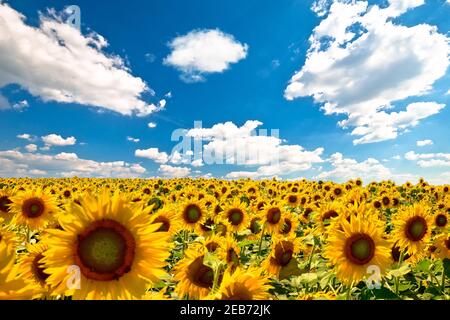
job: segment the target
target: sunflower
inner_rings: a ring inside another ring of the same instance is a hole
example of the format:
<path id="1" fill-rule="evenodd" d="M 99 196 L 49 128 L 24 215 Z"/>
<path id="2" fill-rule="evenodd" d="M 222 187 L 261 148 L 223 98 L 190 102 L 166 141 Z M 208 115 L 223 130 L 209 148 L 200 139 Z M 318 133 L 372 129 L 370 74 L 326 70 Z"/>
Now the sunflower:
<path id="1" fill-rule="evenodd" d="M 283 216 L 285 212 L 284 208 L 280 204 L 275 202 L 276 203 L 270 203 L 266 204 L 260 212 L 260 215 L 263 221 L 265 226 L 265 230 L 269 233 L 273 233 L 278 231 L 280 226 L 281 224 L 282 226 L 282 216 Z"/>
<path id="2" fill-rule="evenodd" d="M 392 234 L 393 241 L 397 243 L 400 250 L 405 250 L 411 257 L 410 263 L 413 263 L 418 261 L 426 255 L 426 248 L 430 240 L 431 234 L 431 229 L 433 220 L 430 212 L 430 208 L 424 203 L 417 203 L 412 206 L 401 208 L 397 214 L 392 217 L 392 223 L 394 227 Z"/>
<path id="3" fill-rule="evenodd" d="M 288 238 L 274 237 L 272 245 L 271 252 L 262 264 L 263 268 L 270 274 L 274 276 L 278 276 L 281 269 L 289 264 L 297 253 L 300 251 L 300 240 L 293 238 Z"/>
<path id="4" fill-rule="evenodd" d="M 10 206 L 11 211 L 15 214 L 12 223 L 18 225 L 25 225 L 34 230 L 45 228 L 49 222 L 54 221 L 59 210 L 56 198 L 41 188 L 38 188 L 27 191 L 21 192 L 11 198 L 12 203 Z"/>
<path id="5" fill-rule="evenodd" d="M 192 231 L 198 230 L 202 224 L 207 219 L 208 212 L 203 200 L 191 199 L 185 199 L 179 206 L 178 213 L 181 223 L 181 228 L 185 230 Z"/>
<path id="6" fill-rule="evenodd" d="M 364 218 L 360 215 L 353 215 L 346 219 L 341 219 L 340 224 L 341 228 L 330 228 L 329 231 L 328 241 L 324 249 L 324 257 L 328 259 L 331 265 L 335 267 L 337 276 L 343 283 L 347 284 L 356 283 L 365 278 L 368 274 L 367 268 L 372 265 L 378 266 L 382 275 L 390 263 L 390 246 L 388 241 L 383 238 L 383 229 L 380 224 Z"/>
<path id="7" fill-rule="evenodd" d="M 173 205 L 167 205 L 160 210 L 156 213 L 151 216 L 151 224 L 159 223 L 161 224 L 159 228 L 156 232 L 167 232 L 171 237 L 179 231 L 181 227 L 181 223 L 179 215 L 177 213 L 177 207 Z"/>
<path id="8" fill-rule="evenodd" d="M 6 189 L 0 189 L 0 217 L 1 219 L 2 217 L 5 222 L 5 223 L 9 223 L 13 217 L 13 213 L 11 212 L 10 205 L 12 204 L 11 197 L 13 193 L 13 192 Z"/>
<path id="9" fill-rule="evenodd" d="M 283 236 L 288 237 L 292 235 L 295 235 L 295 230 L 296 232 L 299 223 L 299 219 L 290 212 L 286 212 L 282 217 L 280 222 L 279 227 L 278 233 Z"/>
<path id="10" fill-rule="evenodd" d="M 229 230 L 236 232 L 242 231 L 247 227 L 248 215 L 247 209 L 248 209 L 247 205 L 237 199 L 232 200 L 234 201 L 227 205 L 221 215 L 227 220 L 229 226 Z"/>
<path id="11" fill-rule="evenodd" d="M 240 265 L 240 248 L 236 240 L 230 235 L 228 235 L 228 236 L 224 238 L 225 260 L 229 268 L 229 269 L 233 270 Z"/>
<path id="12" fill-rule="evenodd" d="M 290 192 L 292 193 L 288 193 L 284 198 L 285 201 L 287 205 L 294 208 L 298 206 L 300 202 L 300 198 L 298 194 L 296 193 Z"/>
<path id="13" fill-rule="evenodd" d="M 51 289 L 46 281 L 50 275 L 45 272 L 44 266 L 42 262 L 43 254 L 48 248 L 46 244 L 40 242 L 36 244 L 29 244 L 27 247 L 28 254 L 23 255 L 19 258 L 18 262 L 15 266 L 16 270 L 16 274 L 33 288 L 36 293 L 34 298 L 47 297 L 51 295 Z"/>
<path id="14" fill-rule="evenodd" d="M 169 256 L 168 234 L 163 232 L 156 232 L 162 224 L 152 224 L 147 210 L 143 210 L 140 205 L 129 203 L 116 192 L 111 198 L 108 191 L 103 190 L 99 196 L 95 197 L 89 194 L 85 195 L 80 205 L 72 203 L 70 215 L 60 219 L 61 230 L 48 230 L 48 250 L 44 252 L 45 273 L 51 274 L 46 281 L 54 288 L 56 294 L 73 294 L 73 299 L 125 299 L 140 298 L 145 292 L 147 285 L 159 281 L 165 274 L 163 268 L 165 264 L 164 260 Z M 79 281 L 73 281 L 72 267 L 79 271 Z M 75 284 L 68 288 L 67 284 Z"/>
<path id="15" fill-rule="evenodd" d="M 238 267 L 234 272 L 227 270 L 224 274 L 220 286 L 215 294 L 208 297 L 208 299 L 219 300 L 268 300 L 270 296 L 268 291 L 271 287 L 268 283 L 269 281 L 268 277 L 263 275 L 263 270 L 256 268 L 250 268 L 247 270 Z"/>
<path id="16" fill-rule="evenodd" d="M 260 239 L 262 230 L 262 218 L 257 215 L 251 215 L 249 219 L 249 222 L 248 227 L 249 233 L 246 237 L 250 240 Z"/>
<path id="17" fill-rule="evenodd" d="M 319 228 L 319 232 L 325 232 L 332 221 L 337 219 L 341 215 L 344 210 L 344 206 L 340 202 L 336 201 L 330 201 L 325 203 L 321 203 L 319 208 L 314 218 L 316 224 Z"/>
<path id="18" fill-rule="evenodd" d="M 446 213 L 439 212 L 434 215 L 434 219 L 435 227 L 439 229 L 445 230 L 448 225 L 448 217 Z"/>
<path id="19" fill-rule="evenodd" d="M 438 259 L 450 259 L 450 235 L 449 233 L 445 233 L 443 234 L 442 234 L 437 237 L 436 238 L 434 242 L 434 247 L 435 249 L 432 256 Z"/>
<path id="20" fill-rule="evenodd" d="M 205 255 L 205 250 L 199 250 L 200 247 L 195 245 L 190 247 L 185 251 L 183 259 L 178 262 L 174 269 L 174 277 L 178 282 L 175 288 L 175 290 L 180 300 L 187 296 L 191 299 L 201 299 L 207 296 L 211 291 L 214 281 L 214 270 L 203 263 Z"/>
<path id="21" fill-rule="evenodd" d="M 14 264 L 16 259 L 14 249 L 12 246 L 2 239 L 0 239 L 0 300 L 18 300 L 31 299 L 35 293 L 33 289 L 26 285 L 23 279 L 19 278 L 14 271 Z"/>

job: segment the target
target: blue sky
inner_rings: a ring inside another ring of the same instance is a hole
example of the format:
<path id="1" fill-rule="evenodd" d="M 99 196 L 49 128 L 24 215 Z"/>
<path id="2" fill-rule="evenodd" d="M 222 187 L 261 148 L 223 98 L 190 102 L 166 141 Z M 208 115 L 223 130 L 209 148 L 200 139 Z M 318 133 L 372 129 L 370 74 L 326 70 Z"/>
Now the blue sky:
<path id="1" fill-rule="evenodd" d="M 424 177 L 435 183 L 448 183 L 450 179 L 449 118 L 450 87 L 449 58 L 450 4 L 444 0 L 339 1 L 199 1 L 36 1 L 10 0 L 0 4 L 0 56 L 0 176 L 109 176 L 168 177 L 197 176 L 269 178 L 275 176 L 286 179 L 309 178 L 342 181 L 358 177 L 368 180 L 393 179 L 400 182 Z M 217 152 L 227 147 L 239 153 L 243 146 L 253 146 L 264 155 L 256 161 L 239 162 L 231 160 L 229 165 L 195 163 L 188 153 L 181 162 L 172 152 L 176 142 L 170 140 L 174 129 L 194 129 L 194 121 L 202 121 L 202 128 L 213 128 L 197 132 L 205 144 Z M 76 4 L 81 8 L 81 30 L 67 30 L 65 7 Z M 257 139 L 239 128 L 279 129 L 280 140 Z M 279 154 L 280 162 L 275 164 L 269 154 Z M 99 39 L 107 41 L 108 46 L 98 45 Z M 149 122 L 156 123 L 156 128 L 149 128 Z M 53 28 L 57 37 L 48 32 Z"/>

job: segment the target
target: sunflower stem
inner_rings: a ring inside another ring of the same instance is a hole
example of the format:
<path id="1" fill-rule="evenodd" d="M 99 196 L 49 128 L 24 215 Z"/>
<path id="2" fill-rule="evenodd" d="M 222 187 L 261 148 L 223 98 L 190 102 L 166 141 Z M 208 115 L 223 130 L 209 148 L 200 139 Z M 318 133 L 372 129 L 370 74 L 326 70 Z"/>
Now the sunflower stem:
<path id="1" fill-rule="evenodd" d="M 31 243 L 32 234 L 30 229 L 27 225 L 26 229 L 27 227 L 27 242 L 28 244 Z"/>
<path id="2" fill-rule="evenodd" d="M 395 294 L 398 295 L 399 293 L 399 284 L 400 280 L 399 277 L 396 276 L 395 279 Z M 401 252 L 400 255 L 398 265 L 398 267 L 400 267 L 403 261 L 403 252 Z"/>
<path id="3" fill-rule="evenodd" d="M 220 274 L 221 270 L 221 264 L 219 264 L 215 271 L 214 276 L 212 291 L 213 293 L 217 290 L 219 279 Z"/>
<path id="4" fill-rule="evenodd" d="M 183 240 L 183 250 L 182 254 L 184 255 L 184 253 L 187 247 L 188 243 L 189 231 L 185 230 L 184 229 Z"/>
<path id="5" fill-rule="evenodd" d="M 443 294 L 445 291 L 445 268 L 443 268 L 442 273 L 442 280 L 441 287 Z"/>
<path id="6" fill-rule="evenodd" d="M 349 287 L 347 291 L 346 298 L 346 300 L 351 300 L 351 291 L 353 286 L 353 282 Z"/>
<path id="7" fill-rule="evenodd" d="M 258 252 L 258 256 L 259 256 L 261 252 L 263 239 L 266 225 L 264 222 L 263 228 L 261 232 L 261 235 L 259 243 Z"/>
<path id="8" fill-rule="evenodd" d="M 311 269 L 312 260 L 314 253 L 316 244 L 314 243 L 316 242 L 314 242 L 312 250 L 309 258 L 307 268 L 309 272 Z"/>

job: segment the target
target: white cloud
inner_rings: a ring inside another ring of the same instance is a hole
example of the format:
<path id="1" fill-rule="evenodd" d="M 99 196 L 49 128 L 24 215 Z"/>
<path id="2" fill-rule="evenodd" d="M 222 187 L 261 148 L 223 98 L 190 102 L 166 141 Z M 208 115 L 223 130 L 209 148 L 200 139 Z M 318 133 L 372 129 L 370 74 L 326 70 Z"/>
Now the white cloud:
<path id="1" fill-rule="evenodd" d="M 159 152 L 159 148 L 149 148 L 149 149 L 142 150 L 144 149 L 139 149 L 135 151 L 135 156 L 138 157 L 149 159 L 154 161 L 157 163 L 161 163 L 163 164 L 168 162 L 169 161 L 169 157 L 167 153 L 165 152 Z"/>
<path id="2" fill-rule="evenodd" d="M 33 169 L 28 172 L 32 175 L 41 176 L 48 174 L 47 173 L 47 171 L 37 169 Z"/>
<path id="3" fill-rule="evenodd" d="M 401 160 L 401 156 L 400 155 L 396 155 L 392 157 L 392 159 L 397 160 Z"/>
<path id="4" fill-rule="evenodd" d="M 317 14 L 317 16 L 322 17 L 328 13 L 329 7 L 332 1 L 333 0 L 315 0 L 312 5 L 311 10 Z"/>
<path id="5" fill-rule="evenodd" d="M 417 178 L 416 176 L 409 174 L 394 174 L 390 169 L 386 167 L 377 160 L 373 158 L 369 158 L 361 162 L 350 158 L 344 158 L 341 153 L 334 153 L 328 161 L 332 164 L 333 169 L 329 171 L 325 171 L 316 176 L 315 179 L 328 180 L 332 180 L 342 182 L 359 177 L 363 179 L 367 183 L 372 181 L 376 181 L 392 179 L 397 182 L 403 182 Z"/>
<path id="6" fill-rule="evenodd" d="M 421 120 L 436 114 L 445 107 L 445 105 L 432 102 L 416 102 L 408 105 L 405 111 L 386 113 L 384 110 L 373 114 L 363 115 L 359 115 L 354 118 L 351 115 L 348 120 L 340 122 L 343 126 L 347 126 L 349 122 L 355 127 L 351 134 L 352 135 L 363 136 L 353 141 L 355 145 L 359 144 L 370 143 L 394 139 L 398 136 L 399 133 L 406 133 L 408 128 L 417 126 Z"/>
<path id="7" fill-rule="evenodd" d="M 161 164 L 158 171 L 161 172 L 162 175 L 166 177 L 177 178 L 186 177 L 190 174 L 191 170 L 190 168 L 184 167 L 178 167 L 167 165 Z"/>
<path id="8" fill-rule="evenodd" d="M 352 134 L 363 136 L 355 140 L 355 144 L 375 142 L 395 138 L 408 127 L 408 123 L 397 123 L 397 116 L 410 117 L 412 123 L 436 113 L 442 108 L 435 109 L 423 113 L 421 119 L 407 110 L 402 112 L 388 114 L 384 110 L 391 108 L 395 102 L 411 97 L 424 95 L 430 91 L 435 81 L 445 75 L 449 62 L 450 45 L 446 36 L 439 33 L 436 27 L 424 23 L 409 27 L 394 23 L 393 19 L 410 9 L 422 5 L 424 0 L 392 0 L 386 9 L 375 5 L 369 7 L 367 1 L 334 1 L 327 16 L 314 30 L 310 38 L 311 45 L 304 65 L 292 78 L 285 91 L 285 97 L 290 100 L 300 97 L 312 96 L 315 102 L 321 104 L 326 115 L 335 114 L 345 114 L 349 118 L 339 123 L 343 127 L 356 127 Z M 378 123 L 382 118 L 389 121 L 387 128 L 371 125 L 372 122 Z"/>
<path id="9" fill-rule="evenodd" d="M 200 167 L 204 165 L 203 162 L 203 160 L 201 159 L 197 159 L 193 161 L 192 161 L 191 165 L 194 167 Z"/>
<path id="10" fill-rule="evenodd" d="M 29 152 L 36 152 L 37 150 L 37 145 L 35 144 L 29 144 L 25 146 L 25 149 Z"/>
<path id="11" fill-rule="evenodd" d="M 182 79 L 188 82 L 193 82 L 204 81 L 204 74 L 215 73 L 221 73 L 228 69 L 232 63 L 236 63 L 247 56 L 248 48 L 247 44 L 243 44 L 235 40 L 233 36 L 217 30 L 194 30 L 185 35 L 177 37 L 168 44 L 172 51 L 164 60 L 164 64 L 172 66 L 182 72 Z"/>
<path id="12" fill-rule="evenodd" d="M 13 103 L 12 109 L 18 111 L 22 111 L 27 108 L 29 107 L 29 105 L 28 101 L 24 100 L 18 102 L 14 104 Z"/>
<path id="13" fill-rule="evenodd" d="M 445 167 L 450 166 L 450 153 L 424 153 L 418 154 L 413 151 L 410 151 L 405 154 L 405 159 L 412 161 L 416 161 L 419 166 L 423 168 L 438 167 Z"/>
<path id="14" fill-rule="evenodd" d="M 416 143 L 418 147 L 422 147 L 426 146 L 433 145 L 433 141 L 428 139 L 426 140 L 420 140 L 416 142 Z"/>
<path id="15" fill-rule="evenodd" d="M 63 22 L 63 17 L 55 15 L 54 10 L 49 11 L 48 15 L 40 15 L 40 27 L 34 27 L 26 24 L 24 16 L 6 4 L 0 2 L 0 87 L 12 84 L 17 84 L 29 91 L 32 95 L 40 97 L 45 101 L 54 101 L 64 103 L 77 103 L 82 105 L 99 107 L 126 115 L 137 114 L 142 116 L 158 111 L 158 107 L 142 100 L 141 95 L 150 91 L 147 85 L 141 78 L 133 76 L 122 58 L 105 53 L 103 49 L 109 44 L 102 36 L 93 32 L 86 36 L 81 34 L 79 30 Z"/>
<path id="16" fill-rule="evenodd" d="M 18 177 L 38 175 L 44 175 L 54 177 L 69 177 L 73 176 L 88 177 L 141 177 L 147 170 L 140 165 L 128 163 L 123 161 L 103 162 L 98 162 L 93 160 L 81 159 L 74 153 L 61 153 L 54 155 L 48 155 L 36 153 L 22 153 L 16 150 L 9 150 L 5 151 L 0 151 L 0 176 L 9 177 Z"/>
<path id="17" fill-rule="evenodd" d="M 24 133 L 26 134 L 21 134 L 17 135 L 17 138 L 26 140 L 31 141 L 35 141 L 36 139 L 37 138 L 29 134 Z"/>
<path id="18" fill-rule="evenodd" d="M 75 145 L 76 141 L 76 138 L 72 136 L 67 138 L 64 138 L 59 135 L 55 134 L 49 134 L 49 135 L 41 137 L 43 142 L 45 143 L 46 147 L 55 146 L 66 146 Z"/>
<path id="19" fill-rule="evenodd" d="M 128 141 L 136 143 L 140 142 L 140 139 L 131 137 L 132 136 L 128 136 L 127 138 L 127 142 Z"/>
<path id="20" fill-rule="evenodd" d="M 250 166 L 259 166 L 255 171 L 237 171 L 229 173 L 227 177 L 245 176 L 258 177 L 265 177 L 277 175 L 286 175 L 300 171 L 304 171 L 310 169 L 314 163 L 318 163 L 323 162 L 321 156 L 324 150 L 322 147 L 312 151 L 308 151 L 298 145 L 287 145 L 275 134 L 270 136 L 267 131 L 260 131 L 257 136 L 256 129 L 263 123 L 255 120 L 250 120 L 240 127 L 231 122 L 221 123 L 216 124 L 210 128 L 196 128 L 188 130 L 186 136 L 207 141 L 203 146 L 203 161 L 207 164 L 217 164 L 224 163 L 233 165 Z"/>
<path id="21" fill-rule="evenodd" d="M 446 94 L 446 95 L 450 95 L 450 89 L 449 89 Z"/>
<path id="22" fill-rule="evenodd" d="M 153 122 L 149 122 L 151 123 L 148 123 L 148 127 L 151 128 L 156 128 L 157 124 Z"/>

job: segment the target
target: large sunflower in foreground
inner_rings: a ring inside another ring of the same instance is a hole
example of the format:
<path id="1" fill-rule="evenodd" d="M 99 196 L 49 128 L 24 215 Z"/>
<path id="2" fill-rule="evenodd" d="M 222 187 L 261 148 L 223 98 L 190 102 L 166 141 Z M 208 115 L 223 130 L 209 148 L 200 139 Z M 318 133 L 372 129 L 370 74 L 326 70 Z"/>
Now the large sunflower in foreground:
<path id="1" fill-rule="evenodd" d="M 11 198 L 12 204 L 10 204 L 10 210 L 15 214 L 12 221 L 12 224 L 21 225 L 25 225 L 32 229 L 41 229 L 46 227 L 49 222 L 56 220 L 56 215 L 59 210 L 57 206 L 57 200 L 54 196 L 40 188 L 30 190 L 21 192 Z"/>
<path id="2" fill-rule="evenodd" d="M 390 245 L 383 237 L 383 229 L 379 224 L 364 218 L 360 215 L 353 215 L 346 219 L 342 219 L 339 224 L 340 228 L 335 224 L 333 228 L 329 228 L 329 234 L 324 251 L 324 257 L 328 259 L 335 268 L 337 277 L 345 284 L 357 283 L 361 280 L 370 275 L 368 268 L 373 265 L 379 267 L 381 277 L 390 263 Z"/>
<path id="3" fill-rule="evenodd" d="M 257 268 L 251 268 L 246 270 L 239 268 L 232 272 L 228 270 L 225 272 L 220 286 L 216 293 L 208 297 L 215 300 L 267 300 L 270 296 L 268 291 L 271 287 L 268 283 L 269 281 L 267 276 L 264 276 L 262 270 Z"/>
<path id="4" fill-rule="evenodd" d="M 433 222 L 433 217 L 431 216 L 429 207 L 423 203 L 417 203 L 412 206 L 403 208 L 392 218 L 392 221 L 394 228 L 392 235 L 393 239 L 401 250 L 405 250 L 412 257 L 409 261 L 413 263 L 418 261 L 427 254 L 426 247 L 428 246 L 431 236 L 431 229 Z"/>
<path id="5" fill-rule="evenodd" d="M 129 299 L 140 298 L 145 293 L 147 285 L 159 281 L 165 274 L 164 270 L 165 260 L 169 256 L 168 234 L 164 232 L 156 232 L 162 224 L 152 224 L 147 210 L 143 210 L 139 204 L 129 204 L 117 192 L 111 197 L 108 191 L 103 191 L 97 198 L 87 194 L 81 201 L 81 205 L 72 203 L 69 215 L 60 219 L 61 230 L 48 230 L 47 244 L 49 248 L 44 254 L 45 272 L 50 274 L 46 282 L 54 288 L 55 293 L 68 295 L 72 294 L 74 299 Z M 75 278 L 79 273 L 79 281 Z"/>

